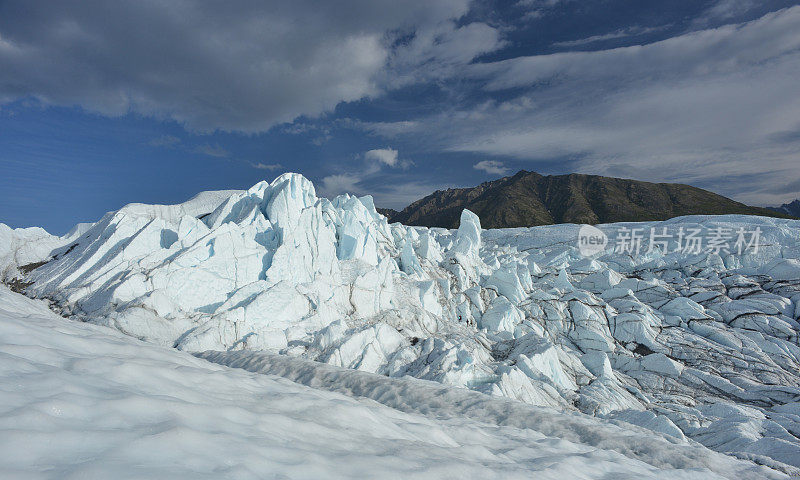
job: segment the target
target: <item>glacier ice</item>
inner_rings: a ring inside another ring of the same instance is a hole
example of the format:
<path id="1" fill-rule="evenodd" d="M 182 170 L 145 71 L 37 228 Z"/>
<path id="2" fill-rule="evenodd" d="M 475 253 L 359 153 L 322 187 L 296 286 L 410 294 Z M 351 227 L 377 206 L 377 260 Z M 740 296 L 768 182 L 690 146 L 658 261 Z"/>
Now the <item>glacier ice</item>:
<path id="1" fill-rule="evenodd" d="M 717 450 L 789 471 L 800 466 L 800 416 L 790 407 L 800 402 L 800 221 L 731 215 L 681 217 L 662 222 L 599 225 L 609 238 L 607 250 L 585 259 L 577 249 L 578 224 L 482 231 L 477 215 L 464 209 L 458 230 L 391 225 L 376 211 L 371 197 L 318 198 L 311 182 L 297 174 L 283 174 L 270 183 L 262 182 L 245 191 L 206 192 L 183 204 L 168 206 L 130 204 L 58 239 L 39 229 L 13 230 L 0 224 L 0 271 L 6 281 L 20 280 L 28 296 L 47 299 L 63 314 L 116 329 L 143 340 L 192 352 L 262 350 L 395 377 L 408 375 L 539 405 L 578 411 L 636 424 L 672 437 L 686 436 Z M 621 227 L 676 232 L 680 229 L 760 228 L 762 241 L 758 252 L 615 254 L 615 236 Z"/>
<path id="2" fill-rule="evenodd" d="M 242 350 L 206 353 L 205 358 L 256 372 L 221 366 L 174 349 L 141 342 L 109 328 L 66 320 L 49 311 L 45 303 L 0 288 L 0 478 L 204 479 L 235 478 L 494 478 L 521 479 L 602 478 L 691 479 L 786 478 L 778 472 L 726 456 L 676 437 L 662 437 L 647 430 L 567 412 L 554 411 L 408 377 L 395 378 L 340 368 L 294 357 Z"/>

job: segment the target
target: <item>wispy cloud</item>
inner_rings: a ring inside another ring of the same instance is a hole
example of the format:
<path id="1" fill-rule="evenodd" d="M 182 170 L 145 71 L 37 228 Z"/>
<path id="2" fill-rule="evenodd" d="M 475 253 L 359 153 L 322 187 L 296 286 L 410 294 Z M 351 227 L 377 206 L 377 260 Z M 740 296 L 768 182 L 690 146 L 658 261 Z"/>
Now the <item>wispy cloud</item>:
<path id="1" fill-rule="evenodd" d="M 375 194 L 377 198 L 381 198 L 392 203 L 392 208 L 398 205 L 400 199 L 406 200 L 410 195 L 402 195 L 402 192 L 394 189 L 400 185 L 395 181 L 388 183 L 378 180 L 396 172 L 400 172 L 410 167 L 414 163 L 409 160 L 401 158 L 398 150 L 390 147 L 368 150 L 362 156 L 362 164 L 356 168 L 343 166 L 343 172 L 323 177 L 320 191 L 323 196 L 331 197 L 345 193 L 361 195 L 368 193 Z M 419 189 L 411 189 L 415 191 Z M 391 205 L 381 204 L 387 206 Z"/>
<path id="2" fill-rule="evenodd" d="M 319 146 L 323 145 L 333 138 L 330 127 L 317 123 L 299 122 L 295 122 L 290 124 L 285 125 L 280 129 L 281 133 L 292 135 L 309 135 L 314 137 L 310 141 L 315 145 Z"/>
<path id="3" fill-rule="evenodd" d="M 555 42 L 552 46 L 568 48 L 578 47 L 595 43 L 616 39 L 640 36 L 663 30 L 668 26 L 661 26 L 659 27 L 631 27 L 600 35 L 596 35 L 584 38 L 568 41 Z"/>
<path id="4" fill-rule="evenodd" d="M 335 174 L 324 177 L 320 188 L 320 192 L 323 196 L 332 197 L 342 194 L 347 193 L 358 195 L 364 194 L 365 190 L 359 185 L 363 178 L 360 174 Z"/>
<path id="5" fill-rule="evenodd" d="M 557 6 L 571 0 L 519 0 L 514 4 L 514 6 L 523 10 L 522 19 L 525 20 L 531 20 L 540 18 L 553 11 Z"/>
<path id="6" fill-rule="evenodd" d="M 226 158 L 230 157 L 230 152 L 218 144 L 204 144 L 196 146 L 193 151 L 196 153 L 218 158 Z"/>
<path id="7" fill-rule="evenodd" d="M 412 84 L 451 78 L 478 57 L 484 54 L 496 51 L 506 45 L 501 30 L 485 23 L 477 22 L 459 25 L 454 21 L 449 21 L 427 28 L 418 28 L 413 32 L 413 36 L 407 44 L 392 53 L 380 81 L 390 88 L 396 88 Z"/>
<path id="8" fill-rule="evenodd" d="M 752 0 L 719 0 L 705 10 L 700 16 L 693 21 L 694 27 L 705 27 L 710 24 L 729 21 L 741 16 L 758 7 L 760 2 Z"/>
<path id="9" fill-rule="evenodd" d="M 257 163 L 252 163 L 250 164 L 253 168 L 263 170 L 272 171 L 276 171 L 282 169 L 283 167 L 282 165 L 278 163 L 272 164 L 266 164 L 259 162 Z"/>
<path id="10" fill-rule="evenodd" d="M 163 135 L 153 139 L 148 142 L 148 145 L 155 147 L 174 147 L 180 144 L 181 142 L 180 138 L 172 135 Z"/>
<path id="11" fill-rule="evenodd" d="M 398 183 L 376 185 L 370 188 L 370 194 L 373 196 L 376 206 L 386 208 L 392 208 L 397 210 L 401 210 L 413 202 L 422 198 L 438 190 L 459 187 L 464 185 L 456 185 L 449 183 L 428 182 L 423 180 L 418 181 L 409 181 Z"/>
<path id="12" fill-rule="evenodd" d="M 365 183 L 365 179 L 357 175 L 349 174 L 338 174 L 324 177 L 318 190 L 321 195 L 330 198 L 343 193 L 348 193 L 356 195 L 372 195 L 376 206 L 386 208 L 402 209 L 411 203 L 438 190 L 456 187 L 452 184 L 409 180 L 398 182 L 380 182 L 376 181 Z"/>
<path id="13" fill-rule="evenodd" d="M 777 188 L 773 189 L 778 193 L 787 194 L 785 193 L 795 194 L 799 195 L 795 198 L 800 198 L 800 194 L 797 193 L 800 192 L 800 177 L 795 180 L 787 183 L 779 185 Z"/>

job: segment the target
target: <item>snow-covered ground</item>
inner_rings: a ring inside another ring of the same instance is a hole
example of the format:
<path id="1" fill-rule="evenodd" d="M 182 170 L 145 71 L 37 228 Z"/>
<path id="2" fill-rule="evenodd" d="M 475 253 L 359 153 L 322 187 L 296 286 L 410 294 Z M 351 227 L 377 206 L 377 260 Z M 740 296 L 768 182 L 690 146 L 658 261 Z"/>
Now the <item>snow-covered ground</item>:
<path id="1" fill-rule="evenodd" d="M 92 224 L 79 226 L 62 239 L 37 229 L 12 230 L 0 224 L 0 270 L 4 280 L 32 297 L 48 299 L 63 314 L 116 329 L 148 342 L 190 352 L 213 350 L 235 352 L 208 357 L 226 363 L 256 364 L 267 357 L 236 352 L 261 350 L 394 377 L 410 376 L 566 411 L 577 411 L 638 425 L 682 441 L 687 436 L 715 450 L 788 471 L 800 465 L 800 260 L 800 221 L 744 216 L 681 217 L 667 221 L 599 226 L 610 240 L 606 248 L 586 258 L 578 248 L 579 225 L 560 225 L 522 229 L 482 230 L 476 216 L 465 210 L 458 231 L 389 225 L 375 210 L 370 197 L 341 196 L 331 201 L 317 198 L 312 184 L 300 175 L 285 174 L 270 184 L 263 182 L 246 191 L 206 192 L 183 204 L 171 206 L 131 204 Z M 614 248 L 636 229 L 644 233 L 642 252 L 617 252 Z M 703 237 L 712 251 L 676 251 L 691 235 Z M 657 249 L 648 249 L 649 232 L 666 241 Z M 758 249 L 748 244 L 758 230 Z M 289 370 L 270 371 L 296 379 Z"/>
<path id="2" fill-rule="evenodd" d="M 63 319 L 50 312 L 45 304 L 24 297 L 0 286 L 0 478 L 6 479 L 277 478 L 535 478 L 640 479 L 782 478 L 777 472 L 643 430 L 621 428 L 589 417 L 562 414 L 415 379 L 394 379 L 322 365 L 316 375 L 311 362 L 284 357 L 283 368 L 298 373 L 310 384 L 335 378 L 336 390 L 377 398 L 379 402 L 301 385 L 282 378 L 219 366 L 173 349 L 147 344 L 107 328 Z M 444 402 L 461 400 L 450 407 Z"/>

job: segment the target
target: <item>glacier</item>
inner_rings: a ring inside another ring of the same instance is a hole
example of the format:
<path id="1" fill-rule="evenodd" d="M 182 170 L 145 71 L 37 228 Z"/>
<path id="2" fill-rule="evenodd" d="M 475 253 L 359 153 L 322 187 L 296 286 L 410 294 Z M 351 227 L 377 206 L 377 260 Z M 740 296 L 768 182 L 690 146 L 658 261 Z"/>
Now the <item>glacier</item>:
<path id="1" fill-rule="evenodd" d="M 205 192 L 178 206 L 130 204 L 92 224 L 81 224 L 61 238 L 37 229 L 12 229 L 0 223 L 0 272 L 5 283 L 33 298 L 44 299 L 61 315 L 115 329 L 146 342 L 201 355 L 221 363 L 276 354 L 396 378 L 408 376 L 562 411 L 578 412 L 645 428 L 665 438 L 697 442 L 714 450 L 792 474 L 800 464 L 800 221 L 735 215 L 678 217 L 667 221 L 598 225 L 610 241 L 606 249 L 588 258 L 580 254 L 577 243 L 579 225 L 483 230 L 477 216 L 465 209 L 458 230 L 391 225 L 376 211 L 372 198 L 343 195 L 330 200 L 317 197 L 313 184 L 300 174 L 284 174 L 270 183 L 262 181 L 246 191 Z M 654 229 L 676 235 L 688 228 L 712 231 L 760 228 L 761 243 L 757 251 L 696 253 L 651 251 L 635 255 L 613 249 L 622 229 Z"/>
<path id="2" fill-rule="evenodd" d="M 31 300 L 0 286 L 0 477 L 7 479 L 130 479 L 153 478 L 197 479 L 326 478 L 487 478 L 596 479 L 621 478 L 702 480 L 747 478 L 782 479 L 787 475 L 672 438 L 665 438 L 644 429 L 612 423 L 579 414 L 563 413 L 410 377 L 398 379 L 330 366 L 286 355 L 275 356 L 283 372 L 294 374 L 293 381 L 268 373 L 266 358 L 248 359 L 243 369 L 223 367 L 171 348 L 145 343 L 107 327 L 72 321 L 56 316 L 43 301 Z"/>

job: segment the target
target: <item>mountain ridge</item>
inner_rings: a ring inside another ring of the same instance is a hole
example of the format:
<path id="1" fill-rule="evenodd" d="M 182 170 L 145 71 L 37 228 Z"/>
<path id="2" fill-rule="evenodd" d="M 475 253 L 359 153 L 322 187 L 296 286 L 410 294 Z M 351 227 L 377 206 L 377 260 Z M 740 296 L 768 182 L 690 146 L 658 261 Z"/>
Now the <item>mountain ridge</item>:
<path id="1" fill-rule="evenodd" d="M 486 228 L 522 227 L 566 223 L 592 224 L 631 221 L 665 220 L 676 216 L 706 214 L 746 214 L 787 218 L 789 214 L 765 208 L 749 206 L 712 192 L 688 185 L 673 183 L 657 183 L 587 174 L 544 175 L 522 170 L 516 174 L 483 183 L 475 187 L 440 190 L 412 203 L 403 210 L 380 209 L 389 221 L 418 226 L 457 228 L 461 210 L 466 208 L 476 213 Z"/>
<path id="2" fill-rule="evenodd" d="M 795 217 L 800 218 L 800 199 L 795 199 L 794 201 L 787 203 L 783 204 L 778 207 L 766 207 L 776 212 L 786 214 Z"/>

